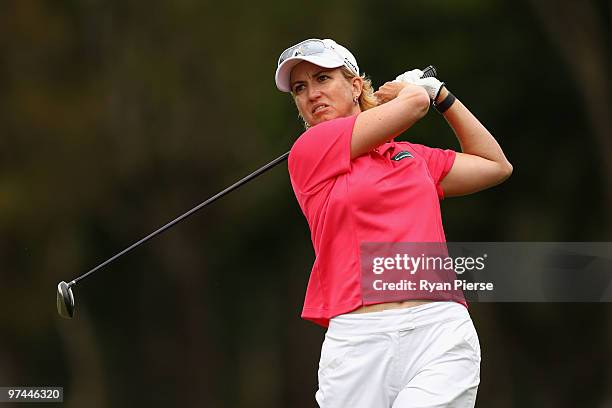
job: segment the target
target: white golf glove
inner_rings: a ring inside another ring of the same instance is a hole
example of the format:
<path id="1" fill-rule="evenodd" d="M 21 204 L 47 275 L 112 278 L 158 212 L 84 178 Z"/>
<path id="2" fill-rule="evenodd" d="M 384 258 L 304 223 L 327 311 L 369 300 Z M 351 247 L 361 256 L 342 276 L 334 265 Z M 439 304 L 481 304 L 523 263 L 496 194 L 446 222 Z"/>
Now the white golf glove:
<path id="1" fill-rule="evenodd" d="M 416 81 L 422 77 L 423 73 L 423 71 L 419 69 L 413 69 L 397 76 L 396 79 L 397 81 L 415 84 L 415 80 Z"/>
<path id="2" fill-rule="evenodd" d="M 445 84 L 434 77 L 422 78 L 423 71 L 419 69 L 412 69 L 414 70 L 407 71 L 396 78 L 397 81 L 408 83 L 423 87 L 426 91 L 432 101 L 439 95 L 440 89 Z"/>

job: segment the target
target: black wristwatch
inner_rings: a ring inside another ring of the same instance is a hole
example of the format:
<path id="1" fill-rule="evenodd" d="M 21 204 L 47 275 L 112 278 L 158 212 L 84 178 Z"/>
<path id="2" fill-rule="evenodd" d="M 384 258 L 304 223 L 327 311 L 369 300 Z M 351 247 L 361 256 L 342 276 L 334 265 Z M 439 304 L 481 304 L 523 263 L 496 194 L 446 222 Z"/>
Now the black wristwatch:
<path id="1" fill-rule="evenodd" d="M 439 103 L 433 102 L 433 106 L 437 109 L 438 112 L 442 114 L 443 113 L 455 102 L 456 98 L 449 90 L 447 95 L 443 101 Z"/>

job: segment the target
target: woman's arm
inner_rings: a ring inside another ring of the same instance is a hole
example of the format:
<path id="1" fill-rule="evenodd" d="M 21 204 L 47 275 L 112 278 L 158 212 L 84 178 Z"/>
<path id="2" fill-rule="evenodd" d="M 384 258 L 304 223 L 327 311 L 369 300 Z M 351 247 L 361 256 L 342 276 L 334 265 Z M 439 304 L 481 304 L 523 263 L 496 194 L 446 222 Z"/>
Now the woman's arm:
<path id="1" fill-rule="evenodd" d="M 363 112 L 358 115 L 354 126 L 351 143 L 351 159 L 359 156 L 368 152 L 401 133 L 410 127 L 425 115 L 429 108 L 430 100 L 426 91 L 420 86 L 404 83 L 394 82 L 385 84 L 375 94 L 379 97 L 381 91 L 386 91 L 394 97 L 389 97 L 389 101 L 379 99 L 383 104 Z"/>
<path id="2" fill-rule="evenodd" d="M 459 141 L 463 153 L 458 153 L 451 169 L 440 183 L 446 197 L 465 195 L 486 189 L 502 182 L 511 175 L 513 168 L 505 156 L 501 148 L 493 136 L 467 108 L 457 99 L 443 115 L 453 130 Z M 448 94 L 448 90 L 443 87 L 436 101 L 443 101 Z"/>

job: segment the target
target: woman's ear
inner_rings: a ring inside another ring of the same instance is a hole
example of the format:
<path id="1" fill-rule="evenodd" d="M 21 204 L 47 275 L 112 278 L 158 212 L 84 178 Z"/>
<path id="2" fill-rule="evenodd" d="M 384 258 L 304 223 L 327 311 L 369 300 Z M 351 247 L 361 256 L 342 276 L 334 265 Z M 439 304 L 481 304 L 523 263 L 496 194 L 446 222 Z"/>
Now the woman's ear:
<path id="1" fill-rule="evenodd" d="M 352 88 L 353 96 L 359 97 L 362 94 L 364 82 L 363 83 L 363 78 L 359 76 L 357 76 L 352 78 L 351 85 L 352 83 Z"/>

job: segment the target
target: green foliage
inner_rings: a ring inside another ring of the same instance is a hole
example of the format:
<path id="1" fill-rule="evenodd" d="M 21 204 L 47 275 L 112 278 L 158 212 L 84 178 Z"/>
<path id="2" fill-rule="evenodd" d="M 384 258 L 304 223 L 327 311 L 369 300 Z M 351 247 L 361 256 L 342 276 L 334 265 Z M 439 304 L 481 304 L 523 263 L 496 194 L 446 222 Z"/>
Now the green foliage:
<path id="1" fill-rule="evenodd" d="M 580 86 L 526 3 L 476 0 L 397 2 L 204 2 L 191 0 L 132 2 L 18 0 L 0 5 L 0 250 L 2 289 L 0 384 L 64 385 L 68 406 L 203 406 L 230 407 L 313 406 L 320 330 L 298 319 L 313 255 L 307 226 L 292 193 L 284 164 L 109 267 L 76 288 L 77 321 L 59 322 L 54 309 L 54 288 L 58 281 L 72 279 L 197 203 L 289 149 L 302 129 L 290 97 L 275 90 L 273 76 L 278 55 L 288 45 L 309 37 L 333 38 L 353 50 L 362 68 L 378 87 L 407 69 L 435 64 L 449 87 L 495 134 L 514 166 L 514 176 L 501 187 L 473 196 L 443 202 L 447 239 L 458 241 L 590 241 L 610 239 L 610 174 L 606 174 L 589 121 L 588 107 L 579 96 Z M 482 406 L 500 406 L 493 378 L 506 378 L 503 392 L 512 406 L 553 406 L 563 395 L 574 399 L 578 390 L 602 401 L 605 386 L 591 382 L 557 391 L 554 380 L 583 368 L 582 363 L 541 361 L 539 351 L 561 352 L 550 335 L 561 330 L 573 339 L 574 353 L 589 347 L 588 342 L 566 330 L 564 315 L 544 315 L 548 330 L 531 337 L 521 323 L 537 328 L 536 315 L 545 305 L 480 305 L 473 308 L 492 365 L 483 370 Z M 423 144 L 460 149 L 443 119 L 433 112 L 403 137 Z M 610 318 L 595 305 L 581 305 L 585 326 Z M 530 387 L 531 399 L 519 390 L 536 367 L 550 387 Z M 609 334 L 598 328 L 589 337 L 601 339 L 601 355 L 610 356 Z M 609 376 L 609 368 L 589 354 L 596 369 Z M 493 342 L 498 329 L 505 336 L 501 345 Z M 523 313 L 521 322 L 512 321 L 513 312 Z M 532 349 L 529 359 L 514 357 Z"/>

